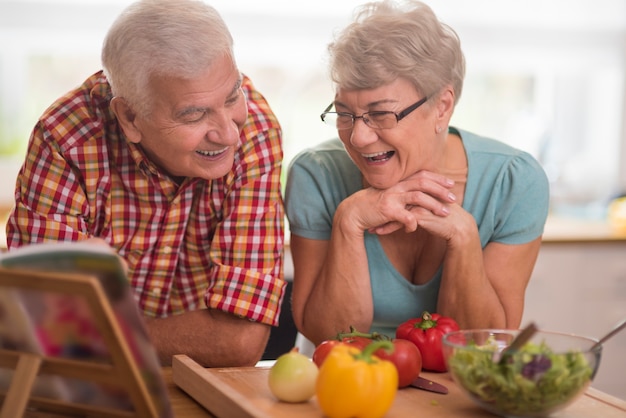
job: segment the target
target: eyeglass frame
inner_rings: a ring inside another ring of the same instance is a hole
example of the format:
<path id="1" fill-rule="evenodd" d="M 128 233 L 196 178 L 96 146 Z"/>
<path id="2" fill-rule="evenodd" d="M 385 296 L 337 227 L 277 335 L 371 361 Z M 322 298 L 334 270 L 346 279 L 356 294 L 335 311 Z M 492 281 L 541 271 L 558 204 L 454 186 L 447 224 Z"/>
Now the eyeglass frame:
<path id="1" fill-rule="evenodd" d="M 350 116 L 352 121 L 351 127 L 345 128 L 335 128 L 339 130 L 345 130 L 353 128 L 357 119 L 362 119 L 367 126 L 373 129 L 391 129 L 398 125 L 397 123 L 407 116 L 426 102 L 429 98 L 428 96 L 424 96 L 423 98 L 403 110 L 398 113 L 391 111 L 372 111 L 363 113 L 359 116 L 346 112 L 332 112 L 328 111 L 333 107 L 334 103 L 332 101 L 320 115 L 322 122 L 327 123 L 325 119 L 327 114 L 334 114 L 338 116 Z M 372 113 L 379 114 L 392 114 L 396 117 L 396 126 L 388 128 L 383 128 L 372 126 L 368 123 L 372 120 L 367 118 L 367 115 Z"/>

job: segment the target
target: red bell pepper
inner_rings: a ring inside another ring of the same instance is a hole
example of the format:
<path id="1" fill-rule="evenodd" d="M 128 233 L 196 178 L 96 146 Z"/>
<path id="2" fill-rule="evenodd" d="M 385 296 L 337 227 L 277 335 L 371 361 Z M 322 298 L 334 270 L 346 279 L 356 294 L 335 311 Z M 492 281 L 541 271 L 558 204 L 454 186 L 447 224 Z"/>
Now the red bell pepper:
<path id="1" fill-rule="evenodd" d="M 459 330 L 459 325 L 453 318 L 441 316 L 440 314 L 424 311 L 421 318 L 412 318 L 399 325 L 396 330 L 396 338 L 409 340 L 415 344 L 421 353 L 422 359 L 422 368 L 425 370 L 443 372 L 447 370 L 443 354 L 442 341 L 443 335 L 449 332 Z"/>

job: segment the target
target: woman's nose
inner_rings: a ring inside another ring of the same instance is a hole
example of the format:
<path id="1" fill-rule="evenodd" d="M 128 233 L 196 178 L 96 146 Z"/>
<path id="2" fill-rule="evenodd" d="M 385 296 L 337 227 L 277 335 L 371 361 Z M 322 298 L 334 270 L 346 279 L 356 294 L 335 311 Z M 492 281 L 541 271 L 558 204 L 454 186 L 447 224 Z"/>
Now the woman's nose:
<path id="1" fill-rule="evenodd" d="M 363 118 L 355 118 L 353 126 L 350 135 L 350 142 L 353 146 L 358 147 L 363 147 L 373 142 L 377 141 L 378 136 L 374 129 L 370 127 L 364 122 Z"/>

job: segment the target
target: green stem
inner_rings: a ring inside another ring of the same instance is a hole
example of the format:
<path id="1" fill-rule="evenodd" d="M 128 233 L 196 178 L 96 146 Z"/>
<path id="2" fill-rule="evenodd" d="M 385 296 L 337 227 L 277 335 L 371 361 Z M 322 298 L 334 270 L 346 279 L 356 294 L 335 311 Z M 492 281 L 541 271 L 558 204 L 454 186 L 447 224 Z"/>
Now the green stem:
<path id="1" fill-rule="evenodd" d="M 394 344 L 388 340 L 377 340 L 379 341 L 374 341 L 366 346 L 365 348 L 358 353 L 353 355 L 356 360 L 360 360 L 366 362 L 370 364 L 377 362 L 377 360 L 374 360 L 373 355 L 376 351 L 382 348 L 389 353 L 393 352 L 395 348 Z"/>
<path id="2" fill-rule="evenodd" d="M 438 322 L 432 319 L 432 315 L 427 311 L 423 311 L 422 316 L 422 321 L 419 323 L 415 324 L 415 327 L 418 328 L 425 330 L 436 327 Z"/>
<path id="3" fill-rule="evenodd" d="M 358 337 L 362 337 L 378 341 L 379 340 L 391 340 L 391 338 L 386 335 L 378 333 L 379 332 L 367 333 L 361 332 L 356 330 L 355 326 L 350 326 L 350 332 L 346 333 L 337 333 L 336 339 L 341 341 L 345 338 Z"/>

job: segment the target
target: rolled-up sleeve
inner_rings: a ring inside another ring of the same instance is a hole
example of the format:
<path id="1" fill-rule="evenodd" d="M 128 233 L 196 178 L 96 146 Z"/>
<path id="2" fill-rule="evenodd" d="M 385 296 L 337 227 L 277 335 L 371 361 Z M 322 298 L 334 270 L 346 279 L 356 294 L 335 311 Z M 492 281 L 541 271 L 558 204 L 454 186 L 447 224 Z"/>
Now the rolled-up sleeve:
<path id="1" fill-rule="evenodd" d="M 211 259 L 212 265 L 205 300 L 207 307 L 217 309 L 269 325 L 277 325 L 286 284 L 283 277 L 284 223 L 284 209 L 281 191 L 282 143 L 280 126 L 264 98 L 245 79 L 244 90 L 248 98 L 249 118 L 241 136 L 242 145 L 234 164 L 234 171 L 221 183 L 214 184 L 215 202 L 221 200 L 217 195 L 222 195 L 221 211 L 223 218 L 216 230 L 211 246 Z"/>

